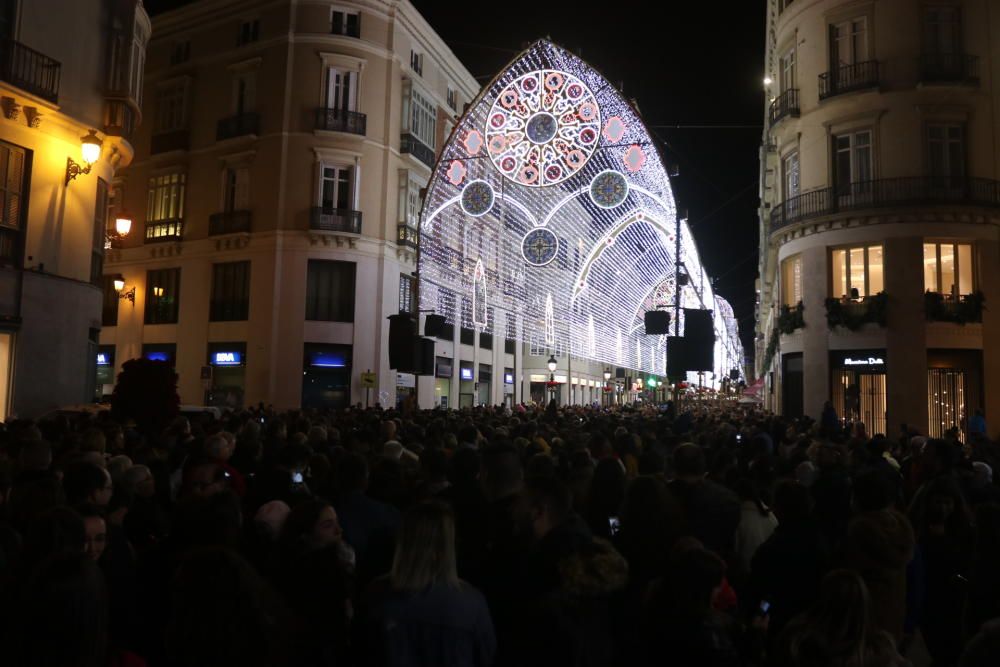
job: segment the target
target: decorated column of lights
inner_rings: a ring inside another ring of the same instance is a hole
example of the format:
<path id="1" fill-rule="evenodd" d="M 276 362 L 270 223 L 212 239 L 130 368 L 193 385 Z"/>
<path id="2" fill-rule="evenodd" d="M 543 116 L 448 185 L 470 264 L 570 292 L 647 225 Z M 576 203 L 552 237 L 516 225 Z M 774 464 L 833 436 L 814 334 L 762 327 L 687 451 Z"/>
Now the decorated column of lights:
<path id="1" fill-rule="evenodd" d="M 674 236 L 680 228 L 682 261 L 690 280 L 681 293 L 684 307 L 714 309 L 716 301 L 686 223 L 678 225 L 671 187 L 656 147 L 633 106 L 596 71 L 574 55 L 549 42 L 540 40 L 518 56 L 484 89 L 459 120 L 444 147 L 428 188 L 420 220 L 420 305 L 466 327 L 483 327 L 487 307 L 523 317 L 519 337 L 534 349 L 561 350 L 605 364 L 629 367 L 644 373 L 665 373 L 665 337 L 645 335 L 641 323 L 645 303 L 664 280 L 672 284 L 675 267 Z M 730 309 L 715 315 L 720 349 L 742 358 Z M 717 361 L 719 378 L 728 361 Z M 472 307 L 458 308 L 465 298 Z"/>

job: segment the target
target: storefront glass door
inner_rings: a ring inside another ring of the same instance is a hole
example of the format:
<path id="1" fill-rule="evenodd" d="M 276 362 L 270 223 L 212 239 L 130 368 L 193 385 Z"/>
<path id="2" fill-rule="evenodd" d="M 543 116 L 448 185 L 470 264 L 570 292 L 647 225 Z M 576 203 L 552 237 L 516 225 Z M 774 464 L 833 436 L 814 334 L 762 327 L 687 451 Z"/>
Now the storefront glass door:
<path id="1" fill-rule="evenodd" d="M 928 433 L 930 437 L 943 437 L 946 431 L 954 427 L 960 428 L 964 433 L 965 429 L 967 386 L 966 373 L 960 369 L 928 369 Z"/>
<path id="2" fill-rule="evenodd" d="M 886 375 L 882 373 L 864 373 L 847 369 L 833 369 L 832 403 L 844 423 L 861 421 L 865 425 L 867 434 L 886 433 Z"/>

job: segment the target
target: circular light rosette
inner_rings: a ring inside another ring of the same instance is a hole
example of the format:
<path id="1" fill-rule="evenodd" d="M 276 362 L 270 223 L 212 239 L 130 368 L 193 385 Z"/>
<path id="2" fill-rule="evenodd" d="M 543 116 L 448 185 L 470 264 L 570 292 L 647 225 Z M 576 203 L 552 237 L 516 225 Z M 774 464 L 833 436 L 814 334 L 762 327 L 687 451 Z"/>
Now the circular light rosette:
<path id="1" fill-rule="evenodd" d="M 475 180 L 470 182 L 463 188 L 461 196 L 461 205 L 463 209 L 467 214 L 475 217 L 479 217 L 484 215 L 492 209 L 495 199 L 495 194 L 490 184 L 483 180 Z"/>
<path id="2" fill-rule="evenodd" d="M 596 150 L 602 130 L 600 108 L 593 93 L 580 79 L 569 73 L 552 70 L 537 70 L 520 76 L 499 93 L 488 115 L 485 128 L 486 146 L 490 159 L 503 176 L 516 183 L 531 187 L 543 187 L 561 183 L 581 170 Z"/>
<path id="3" fill-rule="evenodd" d="M 589 188 L 591 200 L 598 206 L 607 209 L 615 208 L 624 202 L 628 195 L 629 191 L 627 179 L 620 172 L 609 170 L 598 173 L 592 180 Z"/>
<path id="4" fill-rule="evenodd" d="M 522 256 L 527 263 L 534 266 L 545 266 L 554 260 L 558 251 L 558 240 L 554 233 L 542 226 L 529 231 L 523 238 L 521 244 Z"/>

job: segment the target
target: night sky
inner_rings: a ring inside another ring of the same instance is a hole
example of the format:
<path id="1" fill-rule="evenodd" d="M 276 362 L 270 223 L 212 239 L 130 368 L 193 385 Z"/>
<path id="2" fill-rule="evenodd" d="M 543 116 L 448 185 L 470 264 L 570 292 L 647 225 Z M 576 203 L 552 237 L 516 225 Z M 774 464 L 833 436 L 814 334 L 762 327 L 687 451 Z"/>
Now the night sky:
<path id="1" fill-rule="evenodd" d="M 705 266 L 716 281 L 716 291 L 731 303 L 740 322 L 742 340 L 748 355 L 753 349 L 754 282 L 757 264 L 758 151 L 763 117 L 763 65 L 765 4 L 762 0 L 719 3 L 655 3 L 620 0 L 600 4 L 511 0 L 501 3 L 413 0 L 415 6 L 483 86 L 529 43 L 544 36 L 576 53 L 611 81 L 622 86 L 626 97 L 634 99 L 654 138 L 660 139 L 663 157 L 677 165 L 681 174 L 672 181 L 679 208 L 686 209 Z M 146 0 L 151 15 L 187 2 L 181 0 Z M 669 11 L 652 13 L 653 7 Z"/>

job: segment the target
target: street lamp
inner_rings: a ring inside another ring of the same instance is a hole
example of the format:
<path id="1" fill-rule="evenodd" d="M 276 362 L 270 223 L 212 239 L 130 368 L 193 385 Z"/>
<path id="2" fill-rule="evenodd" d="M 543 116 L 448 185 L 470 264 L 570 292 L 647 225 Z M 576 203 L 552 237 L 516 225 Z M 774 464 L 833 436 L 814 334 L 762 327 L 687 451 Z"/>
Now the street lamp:
<path id="1" fill-rule="evenodd" d="M 557 367 L 557 361 L 554 356 L 555 355 L 551 355 L 547 363 L 548 368 L 553 375 Z"/>
<path id="2" fill-rule="evenodd" d="M 113 279 L 113 286 L 120 299 L 127 299 L 132 303 L 133 309 L 135 305 L 135 299 L 136 289 L 133 285 L 133 288 L 127 292 L 124 291 L 125 285 L 125 278 L 120 274 L 116 274 Z"/>
<path id="3" fill-rule="evenodd" d="M 107 249 L 120 247 L 120 242 L 127 237 L 131 230 L 133 221 L 132 216 L 121 210 L 115 217 L 115 225 L 113 231 L 108 230 L 105 234 L 105 248 Z"/>
<path id="4" fill-rule="evenodd" d="M 612 374 L 610 368 L 606 367 L 603 373 L 604 382 L 605 382 L 602 393 L 605 399 L 604 401 L 605 405 L 610 405 L 610 398 L 608 395 L 609 391 L 609 382 Z"/>
<path id="5" fill-rule="evenodd" d="M 100 157 L 102 142 L 97 136 L 95 130 L 91 129 L 86 136 L 81 138 L 81 154 L 83 165 L 76 162 L 70 157 L 67 158 L 67 163 L 65 179 L 65 185 L 68 186 L 69 182 L 81 174 L 89 174 L 92 166 Z"/>

